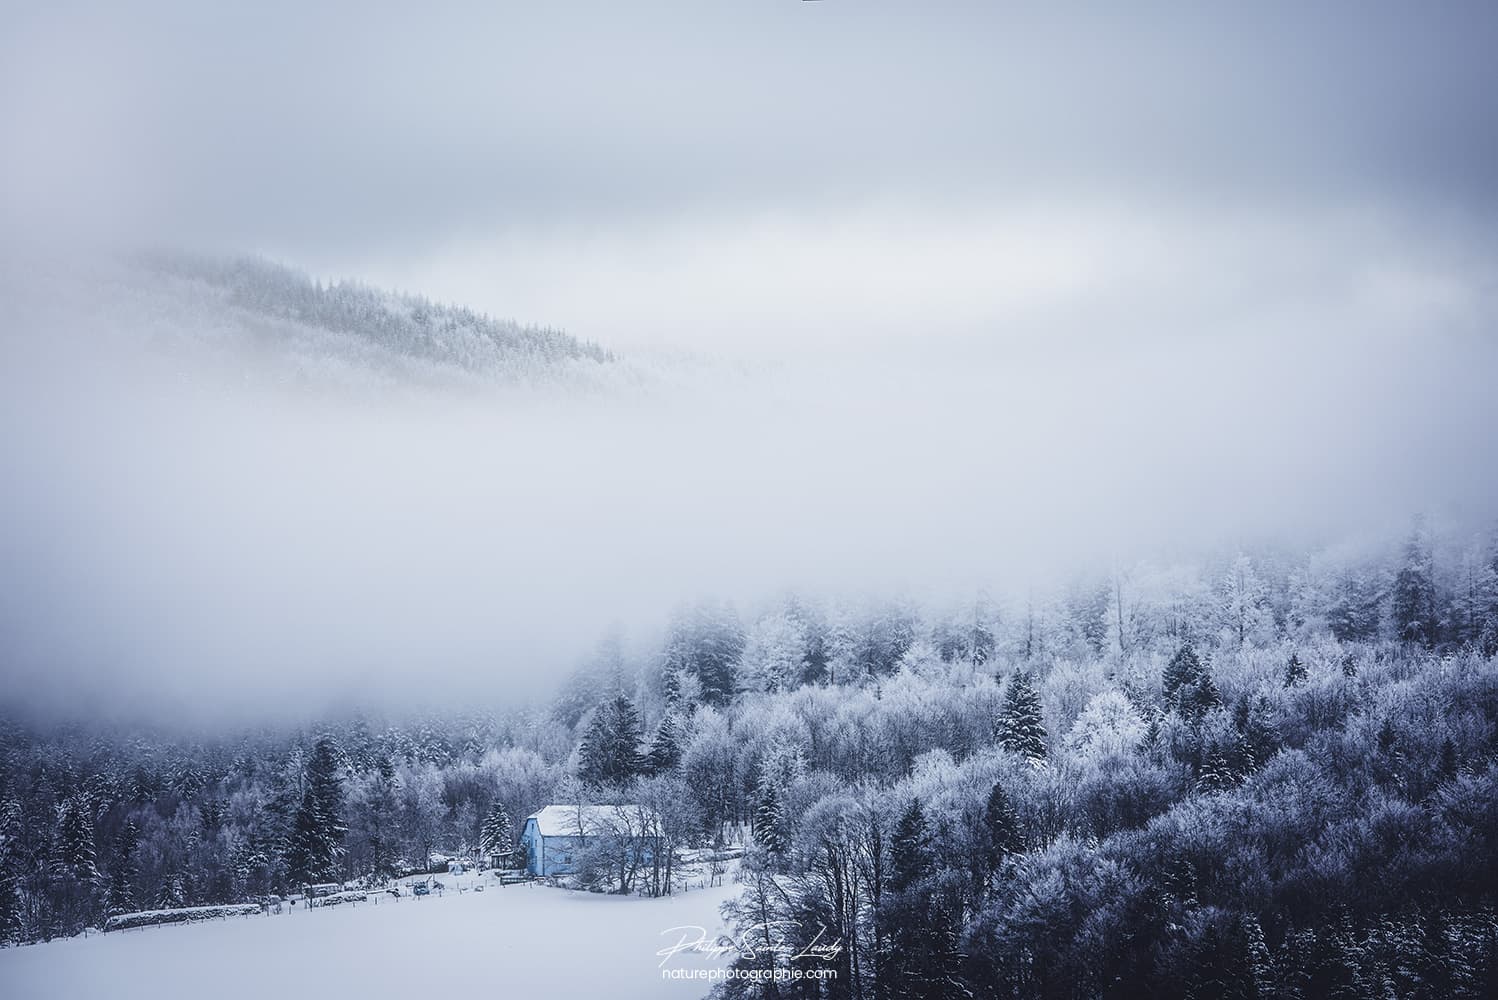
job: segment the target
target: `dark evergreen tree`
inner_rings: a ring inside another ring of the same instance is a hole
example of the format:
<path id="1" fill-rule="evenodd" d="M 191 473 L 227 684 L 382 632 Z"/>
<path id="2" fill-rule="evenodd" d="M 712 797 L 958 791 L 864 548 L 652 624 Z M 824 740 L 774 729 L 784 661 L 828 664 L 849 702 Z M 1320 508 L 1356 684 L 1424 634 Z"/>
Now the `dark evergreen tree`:
<path id="1" fill-rule="evenodd" d="M 1379 631 L 1382 596 L 1376 582 L 1361 574 L 1350 571 L 1344 574 L 1334 597 L 1326 612 L 1328 627 L 1334 637 L 1341 642 L 1362 642 L 1376 638 Z"/>
<path id="2" fill-rule="evenodd" d="M 1350 921 L 1345 918 L 1337 924 L 1315 933 L 1312 937 L 1313 945 L 1307 965 L 1305 996 L 1333 1000 L 1352 1000 L 1375 995 L 1364 975 L 1363 964 L 1363 945 Z"/>
<path id="3" fill-rule="evenodd" d="M 651 774 L 659 774 L 673 771 L 680 763 L 682 752 L 677 722 L 673 714 L 667 712 L 658 725 L 645 759 L 645 770 Z"/>
<path id="4" fill-rule="evenodd" d="M 1184 996 L 1189 1000 L 1252 1000 L 1255 996 L 1255 982 L 1249 962 L 1248 947 L 1242 936 L 1233 925 L 1220 929 L 1215 921 L 1206 925 L 1192 952 L 1192 964 L 1188 971 Z"/>
<path id="5" fill-rule="evenodd" d="M 1046 761 L 1047 745 L 1040 702 L 1026 671 L 1016 671 L 1011 677 L 993 729 L 996 741 L 1007 749 L 1038 765 Z"/>
<path id="6" fill-rule="evenodd" d="M 627 696 L 621 694 L 599 706 L 580 746 L 578 776 L 587 783 L 600 786 L 625 784 L 645 772 L 645 760 L 640 750 L 642 734 L 639 716 L 633 704 Z"/>
<path id="7" fill-rule="evenodd" d="M 704 703 L 718 707 L 726 706 L 731 700 L 736 689 L 736 672 L 744 647 L 744 634 L 736 615 L 728 608 L 703 604 L 678 613 L 672 621 L 664 656 L 664 669 L 695 677 L 698 682 L 701 699 Z"/>
<path id="8" fill-rule="evenodd" d="M 62 930 L 69 932 L 89 925 L 95 916 L 101 879 L 97 864 L 94 821 L 91 807 L 82 793 L 65 797 L 58 808 L 57 832 L 54 842 L 53 876 L 55 881 L 55 899 Z"/>
<path id="9" fill-rule="evenodd" d="M 890 892 L 899 893 L 914 889 L 930 871 L 926 846 L 927 827 L 923 810 L 918 800 L 912 800 L 900 816 L 890 841 L 890 870 L 888 886 Z"/>
<path id="10" fill-rule="evenodd" d="M 1456 747 L 1454 740 L 1449 736 L 1442 741 L 1439 755 L 1438 772 L 1443 780 L 1449 780 L 1457 775 L 1460 764 Z"/>
<path id="11" fill-rule="evenodd" d="M 1160 889 L 1169 903 L 1180 905 L 1190 905 L 1198 902 L 1198 880 L 1196 868 L 1188 858 L 1177 855 L 1165 859 L 1160 875 Z"/>
<path id="12" fill-rule="evenodd" d="M 609 766 L 608 757 L 610 738 L 608 730 L 609 722 L 604 706 L 600 705 L 596 709 L 590 722 L 579 741 L 577 752 L 577 777 L 590 785 L 601 785 Z"/>
<path id="13" fill-rule="evenodd" d="M 1154 756 L 1161 750 L 1161 716 L 1158 712 L 1150 711 L 1147 716 L 1147 726 L 1139 748 L 1140 753 L 1147 756 Z"/>
<path id="14" fill-rule="evenodd" d="M 1191 644 L 1185 644 L 1178 649 L 1167 664 L 1162 677 L 1163 691 L 1167 703 L 1176 704 L 1182 688 L 1195 684 L 1205 671 L 1198 656 Z"/>
<path id="15" fill-rule="evenodd" d="M 187 905 L 188 896 L 184 876 L 179 872 L 166 872 L 163 877 L 155 902 L 156 907 L 163 909 L 170 909 L 183 907 Z"/>
<path id="16" fill-rule="evenodd" d="M 338 749 L 331 736 L 323 736 L 316 742 L 307 766 L 303 794 L 295 814 L 287 855 L 288 872 L 294 884 L 317 883 L 334 880 L 337 875 L 338 863 L 347 829 L 343 816 L 343 793 Z"/>
<path id="17" fill-rule="evenodd" d="M 1437 610 L 1430 549 L 1422 522 L 1418 522 L 1406 544 L 1401 566 L 1394 580 L 1390 596 L 1390 617 L 1397 639 L 1431 645 L 1438 637 Z"/>
<path id="18" fill-rule="evenodd" d="M 363 835 L 365 847 L 364 860 L 367 871 L 378 878 L 386 878 L 396 873 L 400 851 L 397 787 L 393 762 L 387 754 L 376 754 L 371 757 L 372 772 L 367 788 L 360 798 L 351 803 L 350 827 L 357 826 Z"/>
<path id="19" fill-rule="evenodd" d="M 227 803 L 216 797 L 210 797 L 201 803 L 199 807 L 199 813 L 205 831 L 210 834 L 215 834 L 222 826 L 225 813 L 227 809 Z"/>
<path id="20" fill-rule="evenodd" d="M 925 1000 L 969 1000 L 974 994 L 964 983 L 965 958 L 961 950 L 962 912 L 953 900 L 938 897 L 931 900 L 925 924 L 929 927 L 929 940 L 930 950 L 925 969 L 918 980 L 910 985 L 907 995 Z"/>
<path id="21" fill-rule="evenodd" d="M 662 691 L 668 714 L 677 710 L 681 707 L 682 696 L 681 685 L 681 673 L 678 669 L 666 668 L 662 674 Z"/>
<path id="22" fill-rule="evenodd" d="M 139 865 L 136 855 L 139 842 L 139 828 L 133 820 L 126 820 L 115 839 L 109 877 L 106 907 L 110 914 L 136 911 L 135 885 L 139 877 Z"/>
<path id="23" fill-rule="evenodd" d="M 788 850 L 789 844 L 782 795 L 774 776 L 768 773 L 762 775 L 756 789 L 756 802 L 753 827 L 753 835 L 756 842 L 768 852 L 778 857 Z"/>
<path id="24" fill-rule="evenodd" d="M 890 844 L 890 863 L 886 889 L 881 902 L 883 924 L 887 930 L 885 951 L 880 960 L 881 994 L 904 1000 L 951 1000 L 968 994 L 961 982 L 962 957 L 958 945 L 960 917 L 955 901 L 933 884 L 935 869 L 930 839 L 931 831 L 919 801 L 913 799 L 898 819 Z"/>
<path id="25" fill-rule="evenodd" d="M 1293 687 L 1304 682 L 1307 677 L 1307 668 L 1299 658 L 1297 653 L 1293 653 L 1287 662 L 1284 675 L 1284 687 Z"/>
<path id="26" fill-rule="evenodd" d="M 327 841 L 324 825 L 318 811 L 315 797 L 309 785 L 305 791 L 295 814 L 287 851 L 286 863 L 289 877 L 296 886 L 325 882 L 331 878 L 333 862 L 331 844 Z"/>
<path id="27" fill-rule="evenodd" d="M 7 799 L 0 803 L 0 943 L 19 940 L 23 929 L 20 889 L 24 860 L 22 850 L 22 806 L 16 799 Z"/>
<path id="28" fill-rule="evenodd" d="M 1283 738 L 1275 722 L 1269 701 L 1265 696 L 1252 697 L 1245 695 L 1235 704 L 1233 716 L 1238 742 L 1231 760 L 1233 770 L 1240 775 L 1247 775 L 1266 763 L 1282 746 Z"/>
<path id="29" fill-rule="evenodd" d="M 984 859 L 986 872 L 991 875 L 999 870 L 1007 858 L 1023 851 L 1023 838 L 1016 812 L 1001 784 L 995 783 L 988 797 L 984 812 L 984 827 L 986 855 Z"/>
<path id="30" fill-rule="evenodd" d="M 1380 755 L 1388 759 L 1391 763 L 1402 764 L 1405 758 L 1401 744 L 1399 732 L 1391 717 L 1385 717 L 1381 724 L 1375 739 L 1375 744 Z"/>
<path id="31" fill-rule="evenodd" d="M 1221 791 L 1230 787 L 1237 781 L 1234 770 L 1226 754 L 1219 746 L 1213 745 L 1205 748 L 1202 753 L 1202 761 L 1198 776 L 1199 787 L 1205 791 L 1212 792 Z"/>
<path id="32" fill-rule="evenodd" d="M 927 833 L 924 813 L 918 800 L 913 800 L 899 816 L 890 844 L 890 862 L 888 878 L 880 903 L 879 918 L 884 928 L 882 953 L 879 957 L 879 972 L 883 995 L 893 997 L 910 997 L 917 988 L 917 978 L 926 966 L 921 946 L 926 900 L 920 890 L 929 870 L 925 847 Z"/>
<path id="33" fill-rule="evenodd" d="M 57 848 L 59 866 L 74 882 L 91 887 L 99 882 L 92 810 L 82 796 L 70 796 L 64 800 L 59 809 Z"/>
<path id="34" fill-rule="evenodd" d="M 1251 1000 L 1270 1000 L 1275 996 L 1277 975 L 1261 923 L 1256 916 L 1250 915 L 1243 921 L 1242 934 L 1248 976 L 1241 993 Z"/>
<path id="35" fill-rule="evenodd" d="M 1175 707 L 1178 713 L 1184 718 L 1195 723 L 1200 722 L 1212 709 L 1222 706 L 1221 696 L 1209 671 L 1203 667 L 1193 681 L 1183 684 L 1176 690 Z"/>

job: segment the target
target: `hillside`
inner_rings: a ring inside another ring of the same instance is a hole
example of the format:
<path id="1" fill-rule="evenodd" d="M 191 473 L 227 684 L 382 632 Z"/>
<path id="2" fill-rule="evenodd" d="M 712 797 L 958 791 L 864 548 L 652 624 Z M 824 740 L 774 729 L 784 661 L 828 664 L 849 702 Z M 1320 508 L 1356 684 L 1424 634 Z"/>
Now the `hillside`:
<path id="1" fill-rule="evenodd" d="M 222 293 L 224 305 L 263 320 L 283 322 L 352 338 L 390 355 L 491 375 L 506 375 L 579 360 L 607 364 L 615 358 L 602 348 L 550 328 L 528 326 L 479 314 L 468 308 L 433 303 L 420 296 L 391 293 L 348 280 L 324 285 L 302 271 L 252 256 L 213 257 L 178 254 L 155 254 L 141 257 L 142 265 L 163 275 L 200 283 Z"/>
<path id="2" fill-rule="evenodd" d="M 21 360 L 78 363 L 165 359 L 174 366 L 191 361 L 195 375 L 217 372 L 236 382 L 368 387 L 535 385 L 603 385 L 638 379 L 639 373 L 604 348 L 555 329 L 490 317 L 465 307 L 431 302 L 423 297 L 378 289 L 350 279 L 325 284 L 300 270 L 253 256 L 214 256 L 171 251 L 87 258 L 72 254 L 63 260 L 7 260 L 0 276 L 0 299 L 7 311 L 7 350 Z"/>

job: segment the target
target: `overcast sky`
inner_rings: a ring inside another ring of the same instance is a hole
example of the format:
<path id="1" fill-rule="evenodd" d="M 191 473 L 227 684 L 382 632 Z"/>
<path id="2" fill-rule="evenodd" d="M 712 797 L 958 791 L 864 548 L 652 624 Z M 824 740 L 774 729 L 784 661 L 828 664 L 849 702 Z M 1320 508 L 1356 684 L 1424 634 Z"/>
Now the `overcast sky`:
<path id="1" fill-rule="evenodd" d="M 178 245 L 257 250 L 331 276 L 357 276 L 568 329 L 613 346 L 660 344 L 718 353 L 907 335 L 918 316 L 932 332 L 1001 336 L 1034 308 L 1173 274 L 1182 264 L 1233 272 L 1256 283 L 1328 266 L 1354 281 L 1401 280 L 1429 291 L 1481 268 L 1467 254 L 1498 228 L 1498 10 L 1491 4 L 1107 4 L 1061 11 L 997 4 L 762 0 L 716 4 L 628 3 L 356 4 L 9 4 L 0 38 L 0 215 L 12 231 L 57 233 L 67 226 Z"/>
<path id="2" fill-rule="evenodd" d="M 0 28 L 0 243 L 13 261 L 121 245 L 259 252 L 328 278 L 353 277 L 572 332 L 651 363 L 685 353 L 712 360 L 695 392 L 638 406 L 579 400 L 475 408 L 473 400 L 349 406 L 340 398 L 289 398 L 126 356 L 130 337 L 49 351 L 61 333 L 162 332 L 170 311 L 148 290 L 41 284 L 23 268 L 0 291 L 79 306 L 66 322 L 5 300 L 0 379 L 0 618 L 11 688 L 222 705 L 253 690 L 296 701 L 312 689 L 406 691 L 419 678 L 539 688 L 613 620 L 649 634 L 677 601 L 714 593 L 746 602 L 799 583 L 823 593 L 912 583 L 964 592 L 1164 550 L 1402 529 L 1419 508 L 1478 524 L 1498 497 L 1498 335 L 1498 5 L 1478 3 L 1034 6 L 756 0 L 741 3 L 389 4 L 6 3 Z"/>

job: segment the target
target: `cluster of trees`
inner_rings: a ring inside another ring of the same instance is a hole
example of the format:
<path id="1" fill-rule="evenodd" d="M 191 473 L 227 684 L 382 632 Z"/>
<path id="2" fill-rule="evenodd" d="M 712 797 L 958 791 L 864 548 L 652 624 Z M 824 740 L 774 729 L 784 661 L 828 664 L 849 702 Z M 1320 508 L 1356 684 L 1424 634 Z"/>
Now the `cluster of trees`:
<path id="1" fill-rule="evenodd" d="M 569 735 L 518 716 L 436 720 L 375 730 L 365 718 L 325 723 L 312 732 L 258 732 L 193 739 L 178 732 L 110 729 L 100 725 L 47 727 L 12 719 L 0 726 L 0 941 L 21 942 L 72 934 L 113 914 L 151 908 L 243 903 L 327 881 L 381 882 L 395 875 L 428 869 L 433 853 L 474 856 L 499 846 L 509 851 L 517 832 L 508 817 L 524 816 L 549 801 L 571 747 Z"/>
<path id="2" fill-rule="evenodd" d="M 251 257 L 210 257 L 161 253 L 145 263 L 165 273 L 204 282 L 226 294 L 230 304 L 263 316 L 352 337 L 396 355 L 482 374 L 527 373 L 570 361 L 606 363 L 616 360 L 607 350 L 559 331 L 494 319 L 465 308 L 434 304 L 422 297 L 392 294 L 351 281 L 324 284 L 295 269 Z"/>
<path id="3" fill-rule="evenodd" d="M 765 948 L 748 965 L 831 966 L 838 977 L 776 984 L 775 991 L 733 981 L 744 994 L 853 997 L 1478 996 L 1498 972 L 1498 666 L 1472 650 L 1442 657 L 1411 644 L 1347 645 L 1327 640 L 1227 650 L 1186 648 L 1129 666 L 1098 661 L 1077 674 L 1059 664 L 1033 688 L 1040 704 L 1007 693 L 1032 687 L 1024 670 L 1010 670 L 1001 681 L 899 675 L 863 713 L 875 749 L 861 775 L 852 755 L 829 754 L 830 773 L 811 763 L 778 795 L 783 807 L 760 813 L 737 918 L 749 935 L 766 925 L 842 943 L 839 954 L 789 960 Z M 794 696 L 776 696 L 745 707 L 740 732 L 801 729 L 796 748 L 812 760 L 827 735 Z M 901 733 L 929 733 L 904 774 L 884 766 Z M 1043 757 L 1004 739 L 1037 730 L 1045 745 Z M 991 712 L 993 739 L 974 746 L 965 735 Z M 973 690 L 990 692 L 951 707 L 941 696 Z M 1087 693 L 1078 713 L 1066 707 L 1078 685 Z M 972 714 L 972 726 L 952 726 L 952 714 Z"/>
<path id="4" fill-rule="evenodd" d="M 1318 574 L 1312 560 L 1276 571 L 1243 555 L 1224 562 L 1215 585 L 1131 602 L 1125 580 L 1082 589 L 993 628 L 995 671 L 974 672 L 959 617 L 926 621 L 888 676 L 870 676 L 830 705 L 816 688 L 745 695 L 723 719 L 699 712 L 698 730 L 729 729 L 744 743 L 733 784 L 755 816 L 755 844 L 732 916 L 751 941 L 765 927 L 805 948 L 758 947 L 742 966 L 833 970 L 835 978 L 730 980 L 726 995 L 794 997 L 1486 997 L 1498 976 L 1498 672 L 1494 658 L 1494 548 L 1442 579 L 1422 527 L 1389 564 Z M 1346 594 L 1376 595 L 1356 636 L 1347 632 Z M 689 742 L 687 762 L 711 763 Z"/>
<path id="5" fill-rule="evenodd" d="M 610 891 L 668 893 L 681 885 L 680 847 L 719 844 L 737 829 L 753 831 L 734 915 L 744 933 L 772 925 L 838 944 L 792 959 L 770 947 L 745 962 L 831 966 L 836 978 L 732 983 L 729 992 L 828 997 L 1462 996 L 1498 976 L 1498 545 L 1434 543 L 1423 527 L 1384 557 L 1237 555 L 1200 567 L 1135 569 L 1008 604 L 983 596 L 946 610 L 901 602 L 841 607 L 792 598 L 746 620 L 719 603 L 682 610 L 657 645 L 630 653 L 616 635 L 562 689 L 548 711 L 373 729 L 359 719 L 300 733 L 188 742 L 70 729 L 5 728 L 0 739 L 0 936 L 19 941 L 66 933 L 130 906 L 239 902 L 322 878 L 381 879 L 443 853 L 501 853 L 514 848 L 518 820 L 546 803 L 612 805 L 622 825 L 580 854 L 578 882 Z"/>

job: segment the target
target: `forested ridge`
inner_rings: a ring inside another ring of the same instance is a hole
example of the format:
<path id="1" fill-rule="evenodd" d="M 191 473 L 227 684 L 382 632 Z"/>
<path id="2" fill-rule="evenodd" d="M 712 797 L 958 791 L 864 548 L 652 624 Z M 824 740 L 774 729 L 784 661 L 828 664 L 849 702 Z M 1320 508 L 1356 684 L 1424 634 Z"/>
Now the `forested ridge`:
<path id="1" fill-rule="evenodd" d="M 302 271 L 254 256 L 219 256 L 161 252 L 138 255 L 132 262 L 159 276 L 185 284 L 186 289 L 212 292 L 223 306 L 255 321 L 245 328 L 260 338 L 294 350 L 380 366 L 403 362 L 502 380 L 545 377 L 575 363 L 611 365 L 617 358 L 604 348 L 556 329 L 494 318 L 466 307 L 436 303 L 423 296 L 386 291 L 354 280 L 322 281 Z M 229 314 L 204 310 L 214 323 L 225 323 Z M 308 338 L 314 330 L 325 339 Z"/>
<path id="2" fill-rule="evenodd" d="M 1407 538 L 1365 556 L 1256 550 L 1168 568 L 1142 564 L 1019 600 L 978 596 L 952 605 L 789 598 L 745 613 L 711 601 L 680 608 L 659 643 L 638 650 L 610 637 L 544 707 L 413 720 L 369 714 L 304 728 L 184 737 L 177 731 L 46 724 L 15 711 L 0 740 L 0 936 L 17 943 L 72 933 L 134 908 L 251 901 L 323 879 L 380 881 L 428 865 L 431 855 L 508 850 L 525 815 L 548 802 L 638 802 L 654 808 L 670 848 L 711 845 L 735 822 L 753 829 L 732 921 L 751 940 L 766 921 L 840 947 L 798 959 L 763 947 L 739 963 L 764 967 L 831 965 L 836 978 L 725 983 L 729 995 L 860 997 L 1490 997 L 1498 956 L 1498 537 L 1435 537 L 1420 524 Z M 672 875 L 643 879 L 600 856 L 577 881 L 599 890 L 673 892 Z"/>

